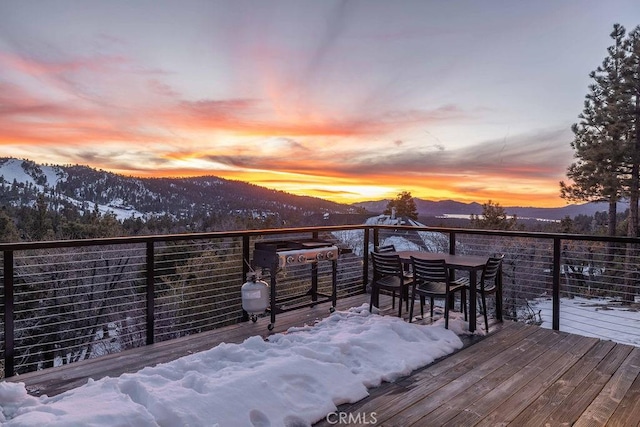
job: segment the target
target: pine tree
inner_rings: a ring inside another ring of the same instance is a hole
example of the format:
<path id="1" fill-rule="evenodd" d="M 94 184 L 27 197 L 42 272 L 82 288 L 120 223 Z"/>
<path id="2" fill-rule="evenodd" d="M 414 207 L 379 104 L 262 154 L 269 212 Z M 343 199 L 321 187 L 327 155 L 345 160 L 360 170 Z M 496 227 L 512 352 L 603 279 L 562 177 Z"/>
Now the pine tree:
<path id="1" fill-rule="evenodd" d="M 499 203 L 495 203 L 490 200 L 488 202 L 483 204 L 483 211 L 481 216 L 475 215 L 471 215 L 471 224 L 473 228 L 496 230 L 514 230 L 517 226 L 517 218 L 514 214 L 510 219 L 507 215 L 505 210 Z"/>
<path id="2" fill-rule="evenodd" d="M 640 25 L 630 33 L 624 44 L 627 55 L 625 59 L 623 72 L 624 78 L 623 95 L 626 100 L 624 115 L 626 123 L 628 157 L 630 173 L 628 179 L 628 187 L 630 207 L 628 221 L 627 235 L 631 237 L 638 237 L 638 206 L 640 194 Z M 633 301 L 638 290 L 638 276 L 636 267 L 639 250 L 636 245 L 627 245 L 625 264 L 625 291 L 624 298 L 628 301 Z"/>
<path id="3" fill-rule="evenodd" d="M 3 206 L 0 210 L 0 242 L 17 242 L 19 239 L 19 232 L 13 221 L 13 220 L 6 210 L 6 207 Z"/>
<path id="4" fill-rule="evenodd" d="M 52 240 L 54 237 L 54 232 L 52 226 L 51 216 L 48 208 L 48 204 L 43 193 L 39 193 L 37 197 L 31 222 L 30 235 L 31 233 L 32 240 L 36 241 L 47 240 Z"/>
<path id="5" fill-rule="evenodd" d="M 410 192 L 404 191 L 397 195 L 396 199 L 389 202 L 384 212 L 384 214 L 390 215 L 395 207 L 396 217 L 400 218 L 402 217 L 414 220 L 417 220 L 418 214 L 417 207 L 413 198 Z"/>
<path id="6" fill-rule="evenodd" d="M 561 197 L 573 201 L 604 201 L 609 203 L 609 235 L 615 235 L 616 227 L 616 213 L 617 202 L 625 196 L 625 181 L 628 177 L 628 136 L 625 111 L 629 99 L 624 93 L 624 68 L 626 55 L 624 45 L 625 29 L 617 23 L 611 35 L 615 43 L 608 48 L 609 55 L 595 71 L 591 72 L 590 77 L 595 81 L 589 87 L 589 92 L 586 97 L 583 111 L 579 116 L 580 122 L 571 126 L 575 139 L 570 143 L 575 152 L 576 161 L 569 166 L 567 176 L 574 184 L 560 182 Z"/>
<path id="7" fill-rule="evenodd" d="M 638 222 L 639 218 L 638 207 L 640 192 L 640 26 L 637 26 L 629 35 L 624 44 L 626 54 L 623 72 L 624 79 L 623 90 L 626 110 L 624 115 L 626 123 L 630 169 L 629 184 L 630 213 L 627 236 L 638 237 Z"/>

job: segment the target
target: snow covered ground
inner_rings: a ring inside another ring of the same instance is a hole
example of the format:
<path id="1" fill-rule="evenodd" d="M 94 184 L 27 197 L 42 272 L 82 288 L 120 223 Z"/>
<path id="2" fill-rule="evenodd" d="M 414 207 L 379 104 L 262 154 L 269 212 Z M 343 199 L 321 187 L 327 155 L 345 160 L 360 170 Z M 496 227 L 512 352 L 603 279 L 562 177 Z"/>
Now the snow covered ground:
<path id="1" fill-rule="evenodd" d="M 309 426 L 335 411 L 340 404 L 359 401 L 368 395 L 367 389 L 406 375 L 462 347 L 459 335 L 466 333 L 468 324 L 451 312 L 449 330 L 444 328 L 444 321 L 440 320 L 431 325 L 417 325 L 392 316 L 371 315 L 365 305 L 345 311 L 338 311 L 314 325 L 291 329 L 284 334 L 274 334 L 266 341 L 257 335 L 239 344 L 226 344 L 164 364 L 145 368 L 136 373 L 89 382 L 85 385 L 51 398 L 29 396 L 21 383 L 0 382 L 0 419 L 4 426 L 184 426 Z"/>
<path id="2" fill-rule="evenodd" d="M 589 336 L 631 345 L 640 346 L 640 313 L 637 308 L 629 305 L 623 305 L 609 298 L 560 298 L 560 330 L 566 332 L 584 336 Z M 552 298 L 541 298 L 531 302 L 531 306 L 535 313 L 539 315 L 542 322 L 541 327 L 552 329 Z"/>

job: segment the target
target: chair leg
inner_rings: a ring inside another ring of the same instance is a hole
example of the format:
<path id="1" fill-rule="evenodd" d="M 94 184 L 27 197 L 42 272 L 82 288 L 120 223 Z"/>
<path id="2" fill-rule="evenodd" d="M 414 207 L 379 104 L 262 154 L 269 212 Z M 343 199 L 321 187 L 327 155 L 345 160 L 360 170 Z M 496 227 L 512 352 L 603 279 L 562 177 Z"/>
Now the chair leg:
<path id="1" fill-rule="evenodd" d="M 372 285 L 371 290 L 371 294 L 370 301 L 369 312 L 372 313 L 372 309 L 375 296 L 376 290 Z"/>
<path id="2" fill-rule="evenodd" d="M 462 308 L 464 313 L 464 317 L 465 321 L 468 321 L 467 308 L 467 301 L 466 290 L 467 289 L 463 288 L 461 290 L 461 300 Z"/>
<path id="3" fill-rule="evenodd" d="M 392 308 L 395 308 L 395 298 L 396 296 L 395 291 L 392 291 Z"/>
<path id="4" fill-rule="evenodd" d="M 421 318 L 424 319 L 424 314 L 425 296 L 423 295 L 420 296 L 421 312 Z"/>
<path id="5" fill-rule="evenodd" d="M 398 293 L 399 302 L 398 307 L 399 307 L 398 312 L 398 317 L 402 317 L 401 313 L 402 313 L 403 294 L 403 292 L 401 289 Z"/>
<path id="6" fill-rule="evenodd" d="M 483 307 L 483 311 L 485 324 L 486 332 L 487 333 L 489 332 L 488 321 L 487 309 L 486 302 L 486 298 L 484 293 L 481 293 L 481 299 Z"/>
<path id="7" fill-rule="evenodd" d="M 430 297 L 430 316 L 432 321 L 433 321 L 434 307 L 434 298 L 432 297 Z"/>
<path id="8" fill-rule="evenodd" d="M 445 329 L 448 329 L 449 319 L 449 310 L 450 310 L 448 302 L 449 302 L 447 297 L 445 297 L 445 308 L 444 312 L 445 320 Z"/>
<path id="9" fill-rule="evenodd" d="M 409 323 L 411 323 L 412 322 L 414 306 L 415 302 L 415 292 L 412 292 L 411 295 L 411 303 L 409 307 Z"/>

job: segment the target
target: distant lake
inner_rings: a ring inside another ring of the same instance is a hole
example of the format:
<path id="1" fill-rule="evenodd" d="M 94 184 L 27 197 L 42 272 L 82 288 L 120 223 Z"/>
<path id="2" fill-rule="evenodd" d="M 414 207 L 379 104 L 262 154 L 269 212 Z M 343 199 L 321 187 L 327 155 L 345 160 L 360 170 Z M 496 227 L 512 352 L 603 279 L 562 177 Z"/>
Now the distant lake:
<path id="1" fill-rule="evenodd" d="M 468 214 L 444 214 L 442 215 L 436 216 L 436 218 L 449 219 L 465 219 L 470 220 L 472 215 Z M 532 220 L 546 222 L 560 222 L 560 220 L 540 218 L 522 217 L 517 216 L 517 219 L 526 220 Z M 511 216 L 510 214 L 509 217 Z"/>

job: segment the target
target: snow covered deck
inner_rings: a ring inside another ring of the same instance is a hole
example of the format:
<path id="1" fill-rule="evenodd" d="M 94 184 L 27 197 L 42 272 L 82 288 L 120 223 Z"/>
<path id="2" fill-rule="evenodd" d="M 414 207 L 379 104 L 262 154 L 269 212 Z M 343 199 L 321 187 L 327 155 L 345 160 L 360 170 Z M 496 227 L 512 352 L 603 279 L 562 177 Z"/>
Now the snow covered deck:
<path id="1" fill-rule="evenodd" d="M 221 343 L 240 343 L 252 336 L 260 335 L 264 337 L 287 330 L 295 326 L 312 325 L 314 321 L 329 316 L 330 303 L 323 303 L 311 308 L 303 308 L 278 314 L 273 331 L 268 331 L 269 316 L 262 317 L 255 323 L 248 321 L 185 337 L 161 342 L 94 359 L 90 359 L 59 367 L 36 371 L 8 378 L 7 381 L 23 382 L 30 394 L 53 396 L 86 383 L 88 378 L 96 380 L 107 376 L 116 377 L 124 373 L 136 372 L 145 367 L 171 361 L 187 355 L 212 348 Z M 361 294 L 348 298 L 338 299 L 336 309 L 345 310 L 369 301 L 368 295 Z M 386 304 L 383 309 L 391 313 L 391 298 L 381 295 L 381 305 Z"/>
<path id="2" fill-rule="evenodd" d="M 565 423 L 571 425 L 637 425 L 640 421 L 640 348 L 511 322 L 491 326 L 491 334 L 486 337 L 466 337 L 463 349 L 405 377 L 369 390 L 370 396 L 356 403 L 339 407 L 338 411 L 315 426 L 326 427 L 337 423 L 354 425 L 373 424 L 394 426 L 455 425 L 559 425 Z M 116 377 L 125 372 L 135 372 L 144 367 L 174 360 L 186 355 L 211 348 L 221 343 L 240 343 L 252 335 L 268 336 L 268 318 L 262 318 L 256 323 L 247 322 L 188 337 L 159 343 L 100 358 L 14 377 L 7 380 L 23 382 L 31 394 L 52 396 L 86 383 L 88 378 Z M 274 332 L 282 332 L 293 326 L 313 324 L 314 320 L 328 316 L 329 303 L 279 314 Z M 367 294 L 338 300 L 338 310 L 345 310 L 368 301 Z M 389 298 L 383 296 L 384 312 L 392 315 Z"/>

